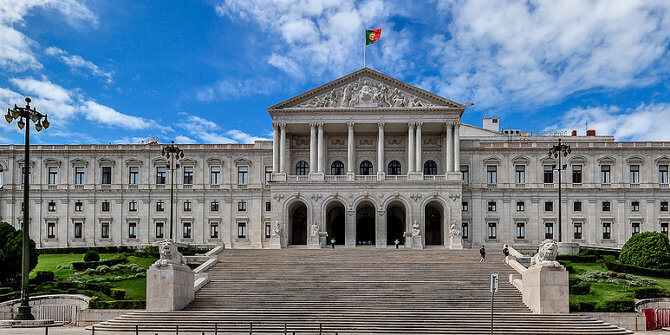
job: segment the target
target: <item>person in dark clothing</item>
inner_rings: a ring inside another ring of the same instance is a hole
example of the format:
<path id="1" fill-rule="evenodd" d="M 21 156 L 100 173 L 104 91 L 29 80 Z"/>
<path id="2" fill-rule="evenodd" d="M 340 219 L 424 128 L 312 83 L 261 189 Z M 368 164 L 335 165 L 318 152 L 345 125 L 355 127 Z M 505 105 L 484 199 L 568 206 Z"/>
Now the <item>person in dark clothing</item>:
<path id="1" fill-rule="evenodd" d="M 507 255 L 508 256 L 509 256 L 509 252 L 508 245 L 506 244 L 503 245 L 503 249 L 502 251 L 504 256 L 503 261 L 503 263 L 505 263 Z"/>
<path id="2" fill-rule="evenodd" d="M 333 238 L 332 237 L 330 241 L 331 243 L 331 248 L 334 249 L 335 247 L 335 243 L 336 241 L 334 237 Z"/>
<path id="3" fill-rule="evenodd" d="M 395 249 L 398 249 L 399 247 L 400 240 L 399 239 L 395 239 L 394 243 L 395 245 Z"/>
<path id="4" fill-rule="evenodd" d="M 480 261 L 480 263 L 485 261 L 485 256 L 486 252 L 485 247 L 483 244 L 479 251 L 481 256 Z"/>

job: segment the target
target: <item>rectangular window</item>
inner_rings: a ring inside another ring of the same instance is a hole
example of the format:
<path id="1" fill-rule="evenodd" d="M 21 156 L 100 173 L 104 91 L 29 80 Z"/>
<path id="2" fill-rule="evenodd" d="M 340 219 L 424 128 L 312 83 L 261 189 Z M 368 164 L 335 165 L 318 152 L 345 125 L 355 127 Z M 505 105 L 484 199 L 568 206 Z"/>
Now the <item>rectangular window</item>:
<path id="1" fill-rule="evenodd" d="M 271 223 L 269 222 L 265 222 L 264 227 L 264 232 L 265 238 L 271 238 Z"/>
<path id="2" fill-rule="evenodd" d="M 55 201 L 49 201 L 48 204 L 48 211 L 51 212 L 55 212 L 56 210 L 56 205 Z"/>
<path id="3" fill-rule="evenodd" d="M 101 238 L 109 238 L 109 229 L 110 223 L 108 222 L 102 222 L 101 225 Z"/>
<path id="4" fill-rule="evenodd" d="M 29 184 L 32 184 L 32 169 L 30 168 L 28 168 L 28 174 Z M 22 173 L 21 184 L 25 183 L 24 182 L 25 176 L 25 168 L 22 168 Z"/>
<path id="5" fill-rule="evenodd" d="M 83 167 L 76 167 L 75 170 L 75 184 L 78 185 L 83 185 L 85 180 L 85 168 Z"/>
<path id="6" fill-rule="evenodd" d="M 601 183 L 605 184 L 609 184 L 611 181 L 611 176 L 610 165 L 601 165 Z"/>
<path id="7" fill-rule="evenodd" d="M 136 222 L 129 222 L 128 227 L 128 238 L 134 239 L 135 237 L 136 239 L 136 232 L 137 226 Z"/>
<path id="8" fill-rule="evenodd" d="M 632 230 L 631 228 L 632 235 L 634 235 L 638 233 L 640 233 L 640 222 L 632 222 L 631 225 Z"/>
<path id="9" fill-rule="evenodd" d="M 238 238 L 246 238 L 247 231 L 246 230 L 246 223 L 244 222 L 238 222 Z"/>
<path id="10" fill-rule="evenodd" d="M 248 166 L 239 166 L 238 169 L 238 184 L 240 185 L 244 185 L 248 184 Z"/>
<path id="11" fill-rule="evenodd" d="M 265 169 L 265 183 L 267 184 L 271 181 L 272 171 L 272 167 L 270 166 L 266 166 Z"/>
<path id="12" fill-rule="evenodd" d="M 50 185 L 54 185 L 58 184 L 58 168 L 56 167 L 49 167 L 48 170 L 48 184 Z"/>
<path id="13" fill-rule="evenodd" d="M 212 166 L 210 169 L 210 184 L 215 185 L 216 185 L 220 184 L 221 180 L 221 167 L 219 166 Z"/>
<path id="14" fill-rule="evenodd" d="M 525 211 L 525 203 L 523 201 L 519 201 L 517 202 L 516 203 L 516 211 L 522 212 Z"/>
<path id="15" fill-rule="evenodd" d="M 80 201 L 76 201 L 75 204 L 74 208 L 75 212 L 82 212 L 83 210 L 83 203 Z"/>
<path id="16" fill-rule="evenodd" d="M 573 211 L 577 212 L 581 212 L 582 210 L 582 205 L 581 201 L 575 201 L 573 204 Z"/>
<path id="17" fill-rule="evenodd" d="M 582 183 L 582 166 L 580 165 L 573 165 L 572 168 L 572 183 Z"/>
<path id="18" fill-rule="evenodd" d="M 190 222 L 184 222 L 183 225 L 183 238 L 187 239 L 192 237 L 191 236 L 192 230 Z"/>
<path id="19" fill-rule="evenodd" d="M 639 165 L 630 165 L 630 183 L 633 184 L 639 184 Z"/>
<path id="20" fill-rule="evenodd" d="M 106 201 L 103 201 L 101 204 L 101 211 L 105 212 L 109 212 L 110 210 L 110 202 Z"/>
<path id="21" fill-rule="evenodd" d="M 610 239 L 611 237 L 611 222 L 604 222 L 602 223 L 603 227 L 603 239 Z"/>
<path id="22" fill-rule="evenodd" d="M 219 205 L 218 201 L 212 201 L 210 204 L 210 209 L 212 212 L 216 212 L 219 211 Z"/>
<path id="23" fill-rule="evenodd" d="M 164 236 L 164 223 L 162 222 L 156 222 L 155 233 L 156 238 L 163 238 Z"/>
<path id="24" fill-rule="evenodd" d="M 193 184 L 193 166 L 185 166 L 183 169 L 183 184 L 185 185 L 189 185 Z"/>
<path id="25" fill-rule="evenodd" d="M 466 185 L 467 184 L 469 183 L 469 166 L 467 165 L 461 165 L 460 167 L 460 171 L 462 175 L 462 179 Z"/>
<path id="26" fill-rule="evenodd" d="M 553 222 L 545 222 L 545 239 L 553 239 Z"/>
<path id="27" fill-rule="evenodd" d="M 610 212 L 611 210 L 611 205 L 609 201 L 603 201 L 602 204 L 602 211 L 605 212 Z"/>
<path id="28" fill-rule="evenodd" d="M 487 183 L 490 184 L 496 184 L 497 182 L 497 166 L 495 165 L 487 165 Z"/>
<path id="29" fill-rule="evenodd" d="M 661 233 L 665 235 L 666 235 L 667 238 L 669 234 L 669 223 L 667 222 L 661 222 Z"/>
<path id="30" fill-rule="evenodd" d="M 545 201 L 545 211 L 549 212 L 552 211 L 553 211 L 553 202 L 551 201 Z"/>
<path id="31" fill-rule="evenodd" d="M 525 165 L 516 165 L 515 168 L 515 181 L 517 184 L 521 184 L 525 183 Z"/>
<path id="32" fill-rule="evenodd" d="M 488 204 L 487 210 L 490 212 L 495 212 L 496 210 L 496 202 L 494 201 L 489 201 Z"/>
<path id="33" fill-rule="evenodd" d="M 247 207 L 246 205 L 246 201 L 239 201 L 238 204 L 238 211 L 246 211 Z"/>
<path id="34" fill-rule="evenodd" d="M 129 184 L 132 185 L 137 185 L 139 181 L 139 167 L 129 167 Z"/>
<path id="35" fill-rule="evenodd" d="M 467 201 L 463 201 L 462 204 L 462 211 L 465 212 L 469 211 L 469 203 Z"/>
<path id="36" fill-rule="evenodd" d="M 75 222 L 74 225 L 74 238 L 80 239 L 83 235 L 83 223 L 81 222 Z"/>
<path id="37" fill-rule="evenodd" d="M 218 222 L 212 222 L 210 225 L 210 238 L 218 238 L 219 236 L 219 227 Z"/>
<path id="38" fill-rule="evenodd" d="M 525 222 L 517 222 L 516 225 L 516 238 L 519 239 L 525 239 Z"/>
<path id="39" fill-rule="evenodd" d="M 191 202 L 189 201 L 184 201 L 184 206 L 183 211 L 186 212 L 190 212 L 191 210 Z"/>
<path id="40" fill-rule="evenodd" d="M 110 167 L 102 167 L 102 184 L 111 184 L 112 180 L 112 168 Z"/>
<path id="41" fill-rule="evenodd" d="M 668 184 L 668 165 L 659 165 L 659 183 L 664 184 Z"/>
<path id="42" fill-rule="evenodd" d="M 496 222 L 489 222 L 488 225 L 488 238 L 491 239 L 496 239 L 497 233 L 496 226 L 497 226 Z"/>
<path id="43" fill-rule="evenodd" d="M 544 165 L 544 183 L 553 183 L 553 166 L 551 165 Z"/>
<path id="44" fill-rule="evenodd" d="M 159 212 L 163 212 L 165 209 L 165 203 L 163 201 L 160 201 L 156 202 L 156 211 Z"/>
<path id="45" fill-rule="evenodd" d="M 665 212 L 669 211 L 668 210 L 668 201 L 661 201 L 660 204 L 660 211 Z"/>
<path id="46" fill-rule="evenodd" d="M 464 239 L 468 239 L 469 229 L 468 223 L 467 222 L 463 222 L 462 225 L 462 238 Z"/>
<path id="47" fill-rule="evenodd" d="M 573 225 L 573 238 L 577 240 L 582 239 L 582 223 L 580 222 L 575 222 Z"/>
<path id="48" fill-rule="evenodd" d="M 631 211 L 634 212 L 639 212 L 639 203 L 638 201 L 634 201 L 632 202 L 631 203 Z"/>
<path id="49" fill-rule="evenodd" d="M 55 223 L 53 222 L 48 222 L 47 225 L 47 237 L 51 239 L 54 239 L 55 237 Z"/>
<path id="50" fill-rule="evenodd" d="M 129 202 L 129 210 L 130 212 L 134 212 L 137 211 L 137 203 L 136 201 L 133 201 Z"/>
<path id="51" fill-rule="evenodd" d="M 163 185 L 161 184 L 166 184 L 166 167 L 164 166 L 160 166 L 156 168 L 156 184 Z"/>
<path id="52" fill-rule="evenodd" d="M 269 202 L 265 202 L 265 211 L 269 211 L 267 212 L 271 211 L 271 202 L 267 201 Z"/>

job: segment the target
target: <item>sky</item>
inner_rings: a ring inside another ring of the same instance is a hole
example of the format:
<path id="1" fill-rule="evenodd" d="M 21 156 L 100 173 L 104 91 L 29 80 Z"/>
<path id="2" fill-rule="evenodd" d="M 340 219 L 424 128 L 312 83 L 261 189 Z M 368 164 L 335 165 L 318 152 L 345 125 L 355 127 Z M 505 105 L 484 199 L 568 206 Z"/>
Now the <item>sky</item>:
<path id="1" fill-rule="evenodd" d="M 0 0 L 0 109 L 23 104 L 25 95 L 33 99 L 32 105 L 49 116 L 51 127 L 40 133 L 32 132 L 31 144 L 61 144 L 134 143 L 156 136 L 161 143 L 249 143 L 271 136 L 271 120 L 266 109 L 272 105 L 362 68 L 364 29 L 382 28 L 381 39 L 366 49 L 368 67 L 460 103 L 472 102 L 461 121 L 480 127 L 482 117 L 501 117 L 501 127 L 527 131 L 576 129 L 582 135 L 587 127 L 625 141 L 670 141 L 670 0 L 589 0 L 561 1 L 463 0 L 404 1 L 386 0 L 133 0 Z M 0 124 L 0 144 L 23 144 L 23 132 L 2 120 Z"/>

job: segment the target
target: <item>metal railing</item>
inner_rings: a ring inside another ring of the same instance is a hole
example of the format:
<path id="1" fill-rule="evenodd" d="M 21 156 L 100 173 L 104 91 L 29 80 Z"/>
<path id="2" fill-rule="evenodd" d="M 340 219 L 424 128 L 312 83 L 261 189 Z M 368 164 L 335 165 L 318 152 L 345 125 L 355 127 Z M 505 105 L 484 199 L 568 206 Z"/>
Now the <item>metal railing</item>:
<path id="1" fill-rule="evenodd" d="M 221 334 L 235 333 L 261 334 L 291 334 L 289 335 L 302 334 L 337 335 L 342 332 L 347 331 L 351 331 L 351 327 L 347 325 L 325 325 L 322 323 L 295 323 L 265 322 L 261 321 L 248 323 L 232 321 L 230 322 L 219 322 L 194 325 L 156 326 L 150 326 L 130 325 L 123 333 L 127 334 L 133 331 L 136 335 L 149 332 L 158 332 L 161 334 L 212 334 L 216 335 Z M 90 327 L 90 335 L 118 333 L 118 326 L 111 330 L 94 326 Z M 48 326 L 45 331 L 48 335 Z"/>

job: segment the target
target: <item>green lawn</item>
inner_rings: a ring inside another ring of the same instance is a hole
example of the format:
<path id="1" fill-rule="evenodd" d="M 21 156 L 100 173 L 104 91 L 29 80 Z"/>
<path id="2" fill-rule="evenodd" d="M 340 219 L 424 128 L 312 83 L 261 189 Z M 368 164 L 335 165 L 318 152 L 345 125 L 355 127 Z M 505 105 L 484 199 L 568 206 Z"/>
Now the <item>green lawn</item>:
<path id="1" fill-rule="evenodd" d="M 39 256 L 37 265 L 30 274 L 30 278 L 34 278 L 37 271 L 52 271 L 58 278 L 65 279 L 74 273 L 74 270 L 70 269 L 59 269 L 58 266 L 62 264 L 65 265 L 77 261 L 83 261 L 83 254 L 41 254 Z M 116 258 L 120 256 L 119 254 L 100 254 L 100 260 L 106 260 Z"/>

